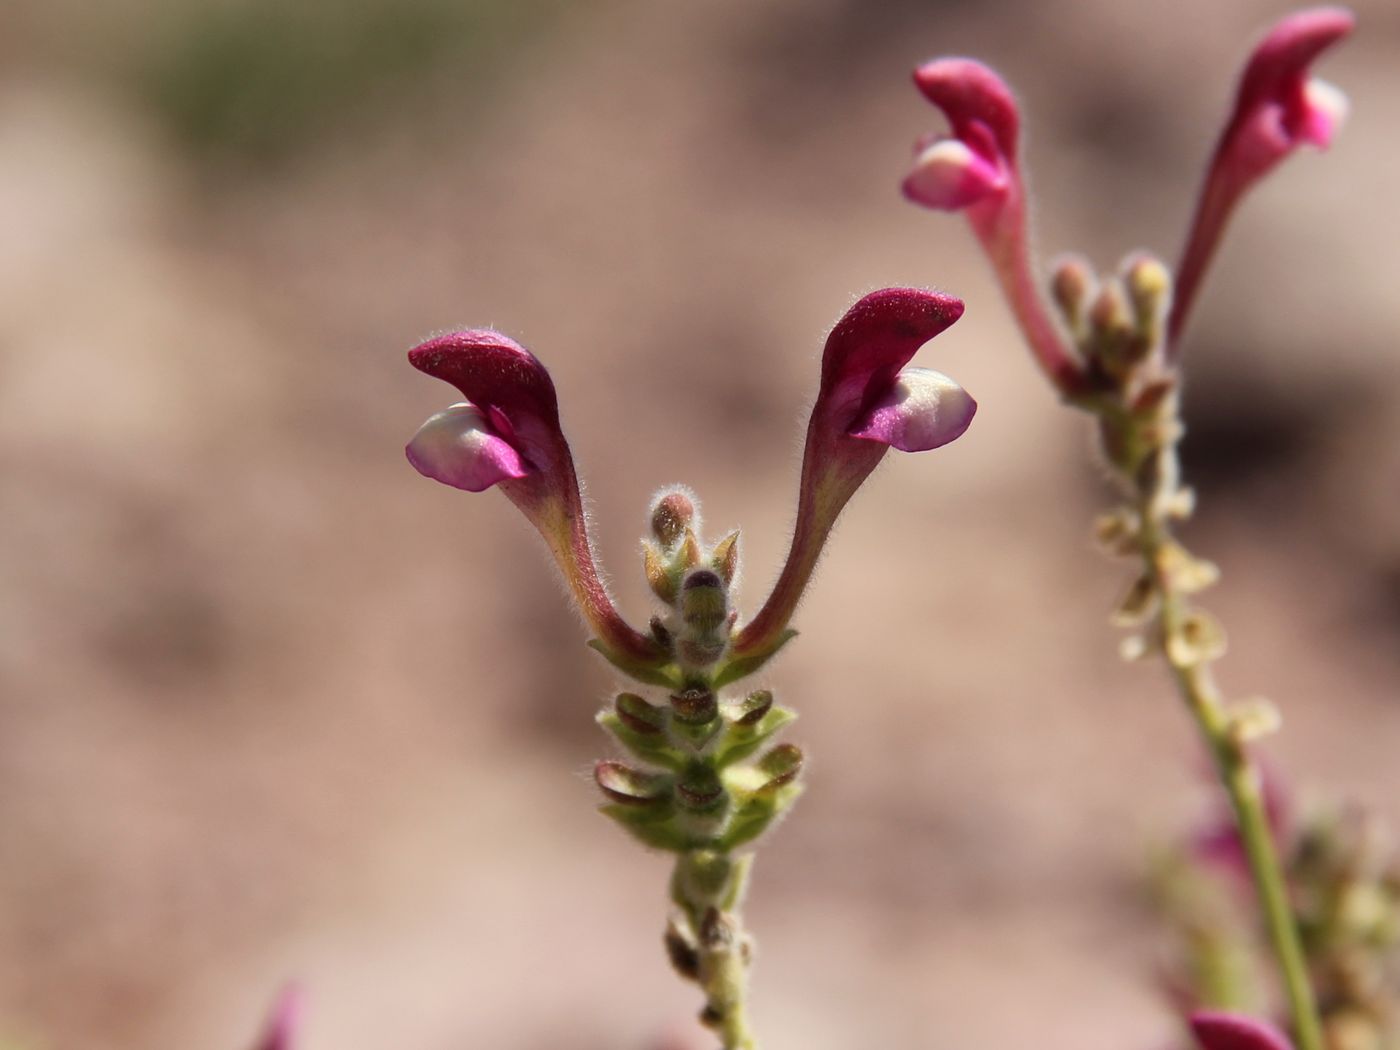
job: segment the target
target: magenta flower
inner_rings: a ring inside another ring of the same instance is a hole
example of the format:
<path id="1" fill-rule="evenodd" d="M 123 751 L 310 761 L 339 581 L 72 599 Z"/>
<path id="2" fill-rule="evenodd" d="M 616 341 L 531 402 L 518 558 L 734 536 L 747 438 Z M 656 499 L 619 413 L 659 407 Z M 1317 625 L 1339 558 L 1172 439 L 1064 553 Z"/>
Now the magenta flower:
<path id="1" fill-rule="evenodd" d="M 1189 1023 L 1203 1050 L 1294 1050 L 1286 1036 L 1271 1024 L 1244 1015 L 1215 1011 L 1201 1011 L 1190 1014 Z"/>
<path id="2" fill-rule="evenodd" d="M 916 149 L 916 165 L 903 184 L 904 194 L 915 203 L 943 210 L 964 210 L 990 259 L 1023 334 L 1042 368 L 1062 393 L 1071 394 L 1082 388 L 1081 368 L 1055 324 L 1040 295 L 1030 259 L 1025 185 L 1018 164 L 1019 115 L 1015 99 L 1004 81 L 986 65 L 968 58 L 945 58 L 923 64 L 914 74 L 915 84 L 925 96 L 945 113 L 952 135 L 921 139 Z"/>
<path id="3" fill-rule="evenodd" d="M 913 78 L 920 91 L 944 112 L 951 134 L 919 140 L 913 169 L 903 182 L 903 194 L 918 205 L 944 210 L 965 212 L 991 263 L 1024 336 L 1037 361 L 1064 397 L 1089 393 L 1089 384 L 1074 346 L 1056 324 L 1031 266 L 1025 181 L 1018 161 L 1019 111 L 1010 89 L 994 71 L 970 58 L 942 58 L 918 67 Z M 1352 30 L 1353 16 L 1341 8 L 1316 8 L 1296 13 L 1280 21 L 1255 50 L 1241 79 L 1235 107 L 1215 150 L 1176 276 L 1174 297 L 1166 328 L 1167 352 L 1171 354 L 1228 218 L 1245 191 L 1299 145 L 1328 146 L 1345 116 L 1346 100 L 1338 90 L 1308 75 L 1309 66 L 1321 52 Z"/>
<path id="4" fill-rule="evenodd" d="M 1254 50 L 1240 79 L 1234 109 L 1219 139 L 1202 188 L 1186 245 L 1177 268 L 1175 298 L 1168 324 L 1169 347 L 1175 344 L 1230 215 L 1246 191 L 1300 145 L 1327 148 L 1346 117 L 1346 97 L 1336 88 L 1309 75 L 1309 66 L 1322 52 L 1352 31 L 1355 16 L 1343 8 L 1323 7 L 1296 12 L 1277 23 Z"/>
<path id="5" fill-rule="evenodd" d="M 953 297 L 919 289 L 891 288 L 869 294 L 852 306 L 832 330 L 825 345 L 820 386 L 807 431 L 801 477 L 797 518 L 789 556 L 775 587 L 758 615 L 741 629 L 734 642 L 732 667 L 753 669 L 792 636 L 786 628 L 815 567 L 827 537 L 842 508 L 891 447 L 910 452 L 936 448 L 957 438 L 968 428 L 976 408 L 974 400 L 950 378 L 925 368 L 905 367 L 918 349 L 961 317 L 964 303 Z"/>
<path id="6" fill-rule="evenodd" d="M 599 643 L 600 650 L 610 661 L 642 678 L 652 677 L 668 659 L 654 641 L 631 628 L 616 610 L 597 569 L 571 452 L 561 429 L 555 390 L 547 370 L 530 352 L 499 332 L 482 329 L 449 333 L 426 342 L 409 351 L 409 360 L 416 368 L 457 388 L 467 400 L 430 417 L 405 449 L 409 460 L 420 474 L 473 493 L 497 485 L 542 535 Z"/>

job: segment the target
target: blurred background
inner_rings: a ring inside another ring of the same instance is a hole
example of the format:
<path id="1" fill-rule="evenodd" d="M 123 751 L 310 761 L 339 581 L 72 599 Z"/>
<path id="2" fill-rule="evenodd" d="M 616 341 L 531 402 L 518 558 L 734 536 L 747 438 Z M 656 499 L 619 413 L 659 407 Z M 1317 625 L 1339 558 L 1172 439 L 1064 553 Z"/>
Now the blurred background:
<path id="1" fill-rule="evenodd" d="M 617 0 L 9 0 L 0 17 L 0 1046 L 31 1050 L 241 1050 L 283 981 L 300 980 L 310 997 L 305 1050 L 648 1049 L 691 1028 L 699 996 L 667 971 L 660 946 L 667 867 L 597 817 L 588 770 L 608 745 L 591 721 L 616 679 L 588 649 L 535 536 L 498 493 L 473 497 L 420 479 L 403 460 L 402 443 L 453 394 L 405 365 L 403 350 L 438 329 L 494 324 L 533 348 L 552 370 L 620 603 L 637 620 L 648 615 L 637 547 L 650 494 L 681 480 L 699 491 L 711 530 L 742 524 L 749 611 L 777 572 L 794 503 L 796 455 L 826 328 L 858 294 L 889 283 L 932 284 L 966 298 L 968 315 L 918 359 L 956 376 L 982 403 L 968 436 L 930 457 L 893 456 L 852 504 L 797 622 L 804 636 L 761 677 L 804 716 L 788 737 L 809 751 L 808 795 L 762 849 L 747 915 L 761 942 L 753 1008 L 768 1050 L 891 1047 L 1160 1048 L 1174 1026 L 1151 982 L 1161 945 L 1139 889 L 1147 851 L 1211 807 L 1190 728 L 1158 668 L 1121 666 L 1105 616 L 1129 576 L 1090 544 L 1090 517 L 1106 503 L 1083 420 L 1057 406 L 1021 348 L 963 221 L 909 207 L 897 193 L 916 136 L 942 123 L 907 80 L 918 60 L 959 51 L 992 61 L 1021 92 L 1042 250 L 1081 249 L 1103 268 L 1137 246 L 1172 254 L 1241 60 L 1284 3 L 772 0 L 672 4 Z M 1400 821 L 1400 411 L 1399 6 L 1364 0 L 1359 33 L 1322 64 L 1353 100 L 1353 119 L 1332 153 L 1287 162 L 1240 214 L 1188 338 L 1188 469 L 1203 499 L 1186 539 L 1227 574 L 1207 603 L 1232 631 L 1226 689 L 1278 699 L 1286 729 L 1269 749 L 1303 792 L 1356 800 Z"/>

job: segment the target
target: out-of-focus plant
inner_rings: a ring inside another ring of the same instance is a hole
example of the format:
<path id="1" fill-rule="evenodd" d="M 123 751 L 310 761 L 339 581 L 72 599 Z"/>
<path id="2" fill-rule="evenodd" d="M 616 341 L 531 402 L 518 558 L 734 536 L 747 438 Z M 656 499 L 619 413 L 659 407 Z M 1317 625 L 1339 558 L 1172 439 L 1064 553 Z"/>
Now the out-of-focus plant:
<path id="1" fill-rule="evenodd" d="M 1112 619 L 1135 632 L 1122 645 L 1127 658 L 1160 654 L 1200 731 L 1230 801 L 1287 995 L 1293 1034 L 1301 1050 L 1323 1050 L 1323 1034 L 1304 944 L 1270 830 L 1250 742 L 1276 728 L 1279 714 L 1265 701 L 1228 702 L 1210 671 L 1225 650 L 1225 634 L 1217 621 L 1194 603 L 1194 596 L 1217 581 L 1216 566 L 1194 556 L 1174 537 L 1175 526 L 1193 513 L 1193 493 L 1181 481 L 1177 447 L 1183 435 L 1181 334 L 1226 224 L 1246 191 L 1300 145 L 1326 147 L 1338 131 L 1347 107 L 1340 91 L 1310 76 L 1310 63 L 1352 29 L 1352 15 L 1337 7 L 1302 11 L 1280 21 L 1256 47 L 1241 76 L 1234 105 L 1211 158 L 1176 270 L 1145 253 L 1130 254 L 1116 274 L 1096 276 L 1086 261 L 1073 256 L 1055 265 L 1048 298 L 1033 270 L 1029 243 L 1028 200 L 1019 157 L 1020 113 L 1010 89 L 992 69 L 970 58 L 941 58 L 917 68 L 914 83 L 948 120 L 951 132 L 918 142 L 914 167 L 902 186 L 908 199 L 931 208 L 965 212 L 990 261 L 1033 357 L 1063 400 L 1094 418 L 1100 449 L 1124 502 L 1098 521 L 1097 536 L 1110 552 L 1136 560 L 1140 568 Z"/>
<path id="2" fill-rule="evenodd" d="M 1328 1046 L 1337 1050 L 1394 1050 L 1400 1046 L 1400 856 L 1376 818 L 1359 810 L 1316 807 L 1297 818 L 1275 775 L 1265 775 L 1265 800 L 1291 893 Z M 1248 868 L 1234 823 L 1219 816 L 1180 845 L 1162 853 L 1153 868 L 1154 899 L 1173 932 L 1172 954 L 1162 981 L 1172 1001 L 1183 1009 L 1250 1010 L 1258 1009 L 1263 931 L 1242 918 L 1236 903 L 1249 886 Z"/>
<path id="3" fill-rule="evenodd" d="M 457 78 L 470 77 L 474 90 L 466 94 L 487 97 L 485 87 L 506 53 L 518 53 L 525 42 L 553 25 L 568 7 L 559 0 L 355 0 L 348 2 L 253 0 L 229 4 L 218 0 L 156 9 L 130 75 L 140 96 L 180 144 L 196 154 L 222 160 L 257 161 L 280 157 L 313 141 L 354 115 L 404 99 L 406 87 L 422 80 L 426 73 L 451 61 Z"/>
<path id="4" fill-rule="evenodd" d="M 562 431 L 553 381 L 532 353 L 495 330 L 467 330 L 443 335 L 414 348 L 408 356 L 416 368 L 455 387 L 465 399 L 428 419 L 407 447 L 408 459 L 425 476 L 472 493 L 496 486 L 519 508 L 544 539 L 591 633 L 591 646 L 641 686 L 660 692 L 654 703 L 639 692 L 623 691 L 597 717 L 631 760 L 598 762 L 594 776 L 607 802 L 602 810 L 644 845 L 676 856 L 670 891 L 675 908 L 665 932 L 665 947 L 677 972 L 698 984 L 706 997 L 701 1019 L 721 1036 L 725 1050 L 752 1050 L 756 1044 L 746 1012 L 746 987 L 753 942 L 739 914 L 753 855 L 741 852 L 788 810 L 799 794 L 803 754 L 794 744 L 773 744 L 773 737 L 795 717 L 766 689 L 735 691 L 733 685 L 758 671 L 796 634 L 789 625 L 834 524 L 846 503 L 891 447 L 909 452 L 933 449 L 960 437 L 972 419 L 976 404 L 956 383 L 939 373 L 906 365 L 920 347 L 957 320 L 964 305 L 950 296 L 914 289 L 885 289 L 863 297 L 837 323 L 826 342 L 819 387 L 806 435 L 794 533 L 785 565 L 766 601 L 752 619 L 741 623 L 734 599 L 739 569 L 739 532 L 705 542 L 696 498 L 682 486 L 662 490 L 651 505 L 648 537 L 642 540 L 644 574 L 660 608 L 645 630 L 636 629 L 616 610 L 598 569 L 571 452 Z"/>

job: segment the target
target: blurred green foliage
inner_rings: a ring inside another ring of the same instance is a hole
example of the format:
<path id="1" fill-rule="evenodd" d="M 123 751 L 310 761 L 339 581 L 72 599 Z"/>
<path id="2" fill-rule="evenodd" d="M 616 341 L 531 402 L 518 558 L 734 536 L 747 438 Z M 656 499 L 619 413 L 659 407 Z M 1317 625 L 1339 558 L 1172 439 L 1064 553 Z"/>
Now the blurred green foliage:
<path id="1" fill-rule="evenodd" d="M 386 103 L 399 103 L 429 75 L 450 63 L 457 91 L 476 92 L 501 68 L 504 55 L 550 28 L 569 6 L 562 0 L 239 0 L 175 6 L 156 19 L 137 57 L 134 80 L 142 97 L 178 141 L 195 153 L 221 159 L 266 160 L 290 153 L 354 118 L 387 109 Z"/>

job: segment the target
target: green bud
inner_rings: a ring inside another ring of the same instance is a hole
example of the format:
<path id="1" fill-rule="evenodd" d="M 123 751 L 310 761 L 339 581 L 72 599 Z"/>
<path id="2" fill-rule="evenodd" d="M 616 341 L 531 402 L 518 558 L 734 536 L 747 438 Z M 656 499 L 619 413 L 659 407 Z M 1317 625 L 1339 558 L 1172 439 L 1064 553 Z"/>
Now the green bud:
<path id="1" fill-rule="evenodd" d="M 716 773 L 707 766 L 696 764 L 687 769 L 675 785 L 676 799 L 682 808 L 695 812 L 708 812 L 722 802 L 724 794 L 724 787 Z"/>
<path id="2" fill-rule="evenodd" d="M 701 687 L 691 687 L 671 696 L 671 706 L 676 720 L 686 725 L 695 726 L 705 725 L 715 719 L 718 712 L 718 706 L 714 693 L 708 689 Z"/>
<path id="3" fill-rule="evenodd" d="M 731 710 L 731 717 L 735 725 L 749 727 L 757 725 L 772 708 L 774 696 L 771 690 L 761 689 L 750 693 Z"/>
<path id="4" fill-rule="evenodd" d="M 700 975 L 700 959 L 698 947 L 689 931 L 682 929 L 674 917 L 668 922 L 664 938 L 664 943 L 669 960 L 679 975 L 690 980 L 698 980 Z"/>
<path id="5" fill-rule="evenodd" d="M 712 634 L 723 625 L 729 614 L 726 588 L 719 575 L 711 569 L 697 569 L 688 574 L 681 587 L 680 610 L 683 621 L 691 629 L 702 634 Z"/>
<path id="6" fill-rule="evenodd" d="M 1167 654 L 1172 663 L 1179 666 L 1193 666 L 1219 659 L 1226 652 L 1226 639 L 1224 629 L 1213 617 L 1201 610 L 1196 610 L 1185 619 L 1180 628 L 1166 639 Z"/>
<path id="7" fill-rule="evenodd" d="M 1131 258 L 1126 267 L 1125 282 L 1135 315 L 1136 326 L 1150 344 L 1155 345 L 1161 337 L 1161 321 L 1164 316 L 1171 296 L 1172 280 L 1170 272 L 1160 260 L 1148 254 L 1141 254 Z"/>

